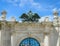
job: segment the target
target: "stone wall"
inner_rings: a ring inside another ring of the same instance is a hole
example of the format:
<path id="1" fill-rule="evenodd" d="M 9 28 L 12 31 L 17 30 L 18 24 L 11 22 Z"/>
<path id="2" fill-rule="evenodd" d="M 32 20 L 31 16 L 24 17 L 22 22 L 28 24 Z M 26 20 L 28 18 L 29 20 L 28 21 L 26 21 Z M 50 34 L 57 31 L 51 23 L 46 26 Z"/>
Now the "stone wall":
<path id="1" fill-rule="evenodd" d="M 3 22 L 2 24 L 1 37 L 1 46 L 19 46 L 20 42 L 24 39 L 30 37 L 37 39 L 41 46 L 45 46 L 44 41 L 44 39 L 47 33 L 48 35 L 49 41 L 48 39 L 49 44 L 46 46 L 56 46 L 57 41 L 58 37 L 57 39 L 58 34 L 56 30 L 55 28 L 54 30 L 54 26 L 53 28 L 52 23 L 22 23 L 14 22 L 10 22 L 6 23 L 8 22 Z M 47 25 L 46 26 L 46 24 L 47 24 Z"/>
<path id="2" fill-rule="evenodd" d="M 1 33 L 1 46 L 11 46 L 11 34 L 10 31 L 11 33 L 10 29 L 6 23 L 7 22 L 2 22 L 2 26 Z"/>

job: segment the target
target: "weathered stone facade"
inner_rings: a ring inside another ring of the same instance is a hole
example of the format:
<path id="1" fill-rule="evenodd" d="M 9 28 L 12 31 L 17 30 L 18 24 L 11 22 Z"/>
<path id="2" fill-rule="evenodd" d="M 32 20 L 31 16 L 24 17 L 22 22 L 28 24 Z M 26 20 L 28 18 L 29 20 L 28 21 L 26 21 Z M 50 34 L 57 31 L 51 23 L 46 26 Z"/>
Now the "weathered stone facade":
<path id="1" fill-rule="evenodd" d="M 1 29 L 1 46 L 19 46 L 20 42 L 24 39 L 28 37 L 31 37 L 37 39 L 39 42 L 41 46 L 46 45 L 44 44 L 45 35 L 48 35 L 48 39 L 50 39 L 48 40 L 50 46 L 56 46 L 57 43 L 57 39 L 58 39 L 58 32 L 55 29 L 50 21 L 49 23 L 18 23 L 18 22 L 6 22 L 6 21 L 1 22 L 1 25 L 2 25 L 2 29 Z M 46 29 L 46 25 L 47 25 L 47 29 Z M 13 43 L 11 43 L 12 41 Z M 48 24 L 48 25 L 47 24 Z M 12 44 L 12 45 L 11 45 Z"/>
<path id="2" fill-rule="evenodd" d="M 56 24 L 47 20 L 43 22 L 41 22 L 39 23 L 39 22 L 35 23 L 34 22 L 33 23 L 31 22 L 31 23 L 25 22 L 25 23 L 20 23 L 15 21 L 6 21 L 6 20 L 2 20 L 2 21 L 0 21 L 0 27 L 1 29 L 0 29 L 0 46 L 19 46 L 20 43 L 24 39 L 29 37 L 35 38 L 40 43 L 40 46 L 59 46 L 58 44 L 60 44 L 59 42 L 60 42 L 59 39 L 60 39 L 59 32 L 60 29 L 59 29 L 60 27 L 58 27 Z M 53 21 L 57 23 L 56 21 Z M 55 25 L 54 24 L 55 24 Z M 59 39 L 58 39 L 59 38 Z"/>

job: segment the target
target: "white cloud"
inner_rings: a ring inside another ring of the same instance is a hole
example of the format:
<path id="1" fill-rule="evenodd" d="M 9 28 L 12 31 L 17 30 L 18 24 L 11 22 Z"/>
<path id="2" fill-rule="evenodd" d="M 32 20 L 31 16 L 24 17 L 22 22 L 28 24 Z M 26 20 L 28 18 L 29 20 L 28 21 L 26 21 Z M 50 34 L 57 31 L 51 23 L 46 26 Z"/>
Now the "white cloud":
<path id="1" fill-rule="evenodd" d="M 36 7 L 34 8 L 39 7 L 40 7 L 40 3 L 33 2 L 35 1 L 33 0 L 20 0 L 20 7 L 25 6 L 27 5 L 25 4 L 30 4 L 30 7 Z"/>
<path id="2" fill-rule="evenodd" d="M 46 17 L 50 18 L 49 19 L 49 21 L 53 21 L 53 16 L 51 15 L 47 15 L 40 18 L 42 19 L 39 19 L 39 22 L 43 22 Z"/>
<path id="3" fill-rule="evenodd" d="M 52 9 L 52 11 L 56 11 L 60 12 L 60 8 L 56 8 Z"/>
<path id="4" fill-rule="evenodd" d="M 55 11 L 59 9 L 55 8 L 52 10 Z"/>
<path id="5" fill-rule="evenodd" d="M 32 3 L 32 6 L 39 9 L 42 7 L 39 3 L 34 3 L 36 2 Z"/>
<path id="6" fill-rule="evenodd" d="M 21 8 L 23 8 L 26 7 L 28 5 L 28 7 L 33 8 L 39 11 L 40 10 L 40 11 L 49 11 L 50 10 L 51 12 L 52 8 L 54 7 L 52 5 L 49 5 L 47 6 L 47 4 L 44 4 L 44 5 L 40 4 L 39 2 L 35 2 L 34 0 L 5 0 L 6 2 L 12 3 L 14 6 L 17 6 Z M 45 5 L 46 5 L 46 6 Z M 44 6 L 45 6 L 45 7 Z M 46 7 L 47 6 L 47 7 Z"/>

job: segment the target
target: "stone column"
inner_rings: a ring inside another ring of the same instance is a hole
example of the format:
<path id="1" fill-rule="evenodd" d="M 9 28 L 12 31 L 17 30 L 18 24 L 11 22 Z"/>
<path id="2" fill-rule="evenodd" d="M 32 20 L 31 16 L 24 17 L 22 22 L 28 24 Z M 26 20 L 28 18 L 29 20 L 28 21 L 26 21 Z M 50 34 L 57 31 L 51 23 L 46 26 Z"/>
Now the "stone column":
<path id="1" fill-rule="evenodd" d="M 3 22 L 1 34 L 1 46 L 11 46 L 11 36 L 10 31 L 11 33 L 9 26 L 4 22 Z"/>
<path id="2" fill-rule="evenodd" d="M 0 46 L 1 46 L 1 30 L 0 32 Z"/>
<path id="3" fill-rule="evenodd" d="M 58 35 L 57 45 L 55 46 L 59 46 L 59 34 Z M 59 27 L 56 27 L 57 32 L 59 33 L 59 29 Z"/>
<path id="4" fill-rule="evenodd" d="M 59 37 L 58 39 L 57 46 L 59 46 Z"/>
<path id="5" fill-rule="evenodd" d="M 60 27 L 59 29 L 59 46 L 60 46 Z"/>
<path id="6" fill-rule="evenodd" d="M 59 29 L 59 34 L 58 39 L 57 46 L 60 46 L 60 27 Z"/>
<path id="7" fill-rule="evenodd" d="M 59 33 L 58 36 L 57 45 L 55 46 L 60 46 L 60 27 L 56 27 L 57 32 Z"/>
<path id="8" fill-rule="evenodd" d="M 44 40 L 44 46 L 49 46 L 49 39 L 48 34 L 46 34 Z"/>
<path id="9" fill-rule="evenodd" d="M 45 36 L 44 41 L 44 46 L 49 46 L 49 39 L 50 27 L 51 25 L 49 21 L 49 17 L 46 17 L 44 21 L 45 25 L 44 36 Z"/>
<path id="10" fill-rule="evenodd" d="M 11 46 L 13 46 L 13 35 L 11 35 Z"/>
<path id="11" fill-rule="evenodd" d="M 11 22 L 11 46 L 15 46 L 14 43 L 14 39 L 15 27 L 15 21 L 13 20 L 16 20 L 12 17 L 11 19 L 13 19 Z"/>

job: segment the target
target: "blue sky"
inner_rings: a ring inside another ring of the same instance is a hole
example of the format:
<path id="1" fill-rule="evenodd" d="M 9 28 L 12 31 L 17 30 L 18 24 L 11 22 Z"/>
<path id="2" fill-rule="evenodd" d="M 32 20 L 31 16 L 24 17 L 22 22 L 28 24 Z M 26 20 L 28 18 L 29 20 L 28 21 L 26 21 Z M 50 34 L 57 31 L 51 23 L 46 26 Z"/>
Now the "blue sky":
<path id="1" fill-rule="evenodd" d="M 43 17 L 44 16 L 48 16 L 52 17 L 53 15 L 53 9 L 57 9 L 60 13 L 60 0 L 0 0 L 0 14 L 1 12 L 1 11 L 6 10 L 7 12 L 7 19 L 10 19 L 13 15 L 19 22 L 19 15 L 20 17 L 23 13 L 27 13 L 30 9 L 33 13 L 38 13 L 39 15 L 39 16 Z M 0 15 L 1 17 L 1 13 Z"/>

